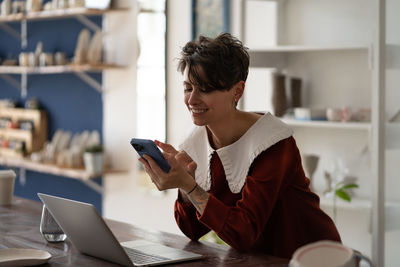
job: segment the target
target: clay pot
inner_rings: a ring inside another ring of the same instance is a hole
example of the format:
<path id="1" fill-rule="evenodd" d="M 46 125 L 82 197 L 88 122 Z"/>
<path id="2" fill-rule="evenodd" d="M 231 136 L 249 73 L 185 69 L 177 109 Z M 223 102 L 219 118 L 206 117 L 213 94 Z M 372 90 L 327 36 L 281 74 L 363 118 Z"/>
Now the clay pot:
<path id="1" fill-rule="evenodd" d="M 286 94 L 285 89 L 286 91 L 285 84 L 285 75 L 280 74 L 278 73 L 274 73 L 272 77 L 273 82 L 272 83 L 272 101 L 273 111 L 275 116 L 280 117 L 284 115 L 288 107 Z"/>
<path id="2" fill-rule="evenodd" d="M 299 78 L 291 78 L 290 80 L 290 84 L 291 102 L 291 106 L 292 108 L 297 107 L 301 107 L 301 92 L 302 80 Z"/>

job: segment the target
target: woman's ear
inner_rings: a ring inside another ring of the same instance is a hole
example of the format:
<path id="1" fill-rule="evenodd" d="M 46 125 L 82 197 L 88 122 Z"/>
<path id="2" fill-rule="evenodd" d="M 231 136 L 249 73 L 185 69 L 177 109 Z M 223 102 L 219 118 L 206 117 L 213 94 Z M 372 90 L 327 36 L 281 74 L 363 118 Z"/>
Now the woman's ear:
<path id="1" fill-rule="evenodd" d="M 239 81 L 235 86 L 234 91 L 235 89 L 235 102 L 237 103 L 239 101 L 242 96 L 244 92 L 245 86 L 245 82 L 243 81 Z"/>

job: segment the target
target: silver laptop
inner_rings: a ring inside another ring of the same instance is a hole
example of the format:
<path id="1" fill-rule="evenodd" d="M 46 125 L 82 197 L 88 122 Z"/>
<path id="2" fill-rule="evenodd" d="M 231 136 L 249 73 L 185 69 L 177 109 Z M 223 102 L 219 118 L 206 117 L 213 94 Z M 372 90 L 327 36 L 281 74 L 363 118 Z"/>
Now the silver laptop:
<path id="1" fill-rule="evenodd" d="M 142 240 L 136 240 L 119 243 L 94 206 L 90 204 L 53 196 L 40 193 L 38 193 L 39 198 L 46 206 L 72 243 L 80 252 L 89 255 L 126 266 L 151 266 L 191 260 L 199 259 L 203 256 L 201 255 Z"/>

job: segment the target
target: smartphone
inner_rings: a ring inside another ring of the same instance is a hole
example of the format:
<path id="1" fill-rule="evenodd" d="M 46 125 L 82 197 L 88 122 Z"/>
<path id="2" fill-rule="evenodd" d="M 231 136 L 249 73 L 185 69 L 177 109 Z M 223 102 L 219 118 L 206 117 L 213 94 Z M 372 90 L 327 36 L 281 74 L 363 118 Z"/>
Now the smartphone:
<path id="1" fill-rule="evenodd" d="M 164 172 L 168 173 L 171 167 L 167 161 L 163 156 L 161 151 L 160 150 L 154 142 L 154 141 L 148 139 L 144 139 L 132 138 L 130 142 L 130 143 L 140 156 L 143 157 L 144 154 L 146 154 L 154 159 L 154 160 L 158 165 Z"/>

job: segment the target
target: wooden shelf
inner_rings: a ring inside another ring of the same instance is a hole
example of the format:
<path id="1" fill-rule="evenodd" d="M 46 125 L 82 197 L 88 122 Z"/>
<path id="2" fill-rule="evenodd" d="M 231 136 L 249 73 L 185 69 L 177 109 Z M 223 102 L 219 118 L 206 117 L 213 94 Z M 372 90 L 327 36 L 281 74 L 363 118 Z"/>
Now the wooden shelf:
<path id="1" fill-rule="evenodd" d="M 0 147 L 0 157 L 11 158 L 16 158 L 20 159 L 24 157 L 22 150 L 21 152 L 14 150 L 16 149 L 11 149 L 3 147 Z"/>
<path id="2" fill-rule="evenodd" d="M 100 65 L 64 65 L 56 66 L 34 67 L 12 66 L 0 66 L 0 73 L 3 74 L 51 74 L 61 73 L 84 72 L 100 72 L 105 70 L 116 69 L 120 69 L 123 67 L 109 64 L 102 64 Z"/>
<path id="3" fill-rule="evenodd" d="M 112 9 L 100 10 L 96 9 L 78 8 L 72 8 L 68 9 L 62 9 L 47 11 L 34 12 L 30 12 L 26 14 L 14 14 L 6 16 L 0 16 L 0 22 L 17 22 L 25 20 L 36 20 L 55 19 L 59 19 L 68 18 L 81 15 L 86 16 L 90 16 L 103 15 L 108 13 L 119 12 L 127 11 L 129 9 Z"/>
<path id="4" fill-rule="evenodd" d="M 47 116 L 45 111 L 41 110 L 32 109 L 16 108 L 8 108 L 2 107 L 0 110 L 0 117 L 10 119 L 13 123 L 18 123 L 21 121 L 27 121 L 31 122 L 33 127 L 32 132 L 31 130 L 16 128 L 0 128 L 0 137 L 1 137 L 7 140 L 14 140 L 23 141 L 25 144 L 25 149 L 27 153 L 40 150 L 43 146 L 47 138 Z M 3 146 L 0 150 L 4 150 Z M 2 156 L 5 153 L 0 153 Z"/>
<path id="5" fill-rule="evenodd" d="M 371 129 L 371 124 L 368 122 L 342 122 L 320 121 L 305 121 L 290 119 L 282 119 L 285 123 L 291 126 L 296 127 L 301 127 L 322 128 L 328 128 L 355 130 L 365 130 L 367 131 Z"/>
<path id="6" fill-rule="evenodd" d="M 0 165 L 19 168 L 23 168 L 28 170 L 60 176 L 64 176 L 70 178 L 81 180 L 88 180 L 94 178 L 100 177 L 101 175 L 92 175 L 87 172 L 83 169 L 69 168 L 65 168 L 59 167 L 55 165 L 49 164 L 36 163 L 26 158 L 22 158 L 2 157 L 0 155 Z M 102 175 L 111 173 L 119 173 L 123 171 L 110 170 L 106 170 Z"/>
<path id="7" fill-rule="evenodd" d="M 332 45 L 323 46 L 317 45 L 277 45 L 279 46 L 275 46 L 262 49 L 249 49 L 250 53 L 271 53 L 294 52 L 307 52 L 330 51 L 335 51 L 356 50 L 364 50 L 368 51 L 369 47 L 368 45 L 336 45 L 338 46 Z"/>

